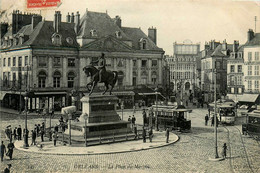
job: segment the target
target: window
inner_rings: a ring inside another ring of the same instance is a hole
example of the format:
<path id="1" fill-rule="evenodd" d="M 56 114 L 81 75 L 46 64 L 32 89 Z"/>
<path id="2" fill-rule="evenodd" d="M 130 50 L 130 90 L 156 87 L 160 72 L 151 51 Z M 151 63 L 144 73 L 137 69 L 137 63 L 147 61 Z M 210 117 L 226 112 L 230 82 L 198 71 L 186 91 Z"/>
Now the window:
<path id="1" fill-rule="evenodd" d="M 255 90 L 259 90 L 259 81 L 256 80 L 255 83 Z"/>
<path id="2" fill-rule="evenodd" d="M 60 86 L 60 80 L 61 76 L 60 72 L 56 71 L 55 73 L 54 71 L 53 80 L 53 87 L 55 88 L 59 88 Z"/>
<path id="3" fill-rule="evenodd" d="M 21 67 L 22 65 L 22 57 L 19 57 L 18 60 L 18 67 Z"/>
<path id="4" fill-rule="evenodd" d="M 238 72 L 242 72 L 242 65 L 238 65 Z"/>
<path id="5" fill-rule="evenodd" d="M 60 67 L 61 65 L 61 58 L 59 57 L 54 57 L 53 66 L 56 67 Z"/>
<path id="6" fill-rule="evenodd" d="M 146 40 L 143 40 L 142 45 L 142 49 L 146 49 Z"/>
<path id="7" fill-rule="evenodd" d="M 242 76 L 237 76 L 237 85 L 242 85 Z"/>
<path id="8" fill-rule="evenodd" d="M 123 84 L 124 73 L 121 71 L 119 71 L 118 74 L 118 84 L 117 82 L 118 86 L 122 86 Z"/>
<path id="9" fill-rule="evenodd" d="M 93 30 L 90 30 L 90 35 L 93 37 L 97 36 L 97 31 L 95 29 L 91 29 Z"/>
<path id="10" fill-rule="evenodd" d="M 13 87 L 17 86 L 16 85 L 16 73 L 14 71 L 13 76 Z M 10 79 L 9 78 L 9 80 L 10 80 Z"/>
<path id="11" fill-rule="evenodd" d="M 8 58 L 8 67 L 12 66 L 11 65 L 11 58 Z"/>
<path id="12" fill-rule="evenodd" d="M 259 52 L 255 52 L 255 61 L 259 61 Z"/>
<path id="13" fill-rule="evenodd" d="M 20 71 L 18 74 L 18 82 L 19 86 L 18 84 L 20 90 L 22 86 L 22 73 Z"/>
<path id="14" fill-rule="evenodd" d="M 57 46 L 60 46 L 61 44 L 61 36 L 58 34 L 54 33 L 52 36 L 52 43 Z"/>
<path id="15" fill-rule="evenodd" d="M 3 65 L 5 68 L 6 64 L 6 58 L 3 58 Z"/>
<path id="16" fill-rule="evenodd" d="M 251 62 L 252 60 L 252 52 L 248 52 L 248 61 Z"/>
<path id="17" fill-rule="evenodd" d="M 142 60 L 142 67 L 146 67 L 147 64 L 147 60 Z"/>
<path id="18" fill-rule="evenodd" d="M 38 66 L 41 67 L 46 67 L 47 65 L 47 57 L 41 56 L 39 57 L 38 58 Z"/>
<path id="19" fill-rule="evenodd" d="M 74 86 L 74 80 L 75 76 L 74 72 L 69 72 L 68 75 L 68 88 L 73 88 Z"/>
<path id="20" fill-rule="evenodd" d="M 252 75 L 252 66 L 248 66 L 248 74 L 249 76 Z"/>
<path id="21" fill-rule="evenodd" d="M 137 66 L 136 61 L 137 60 L 133 60 L 133 66 L 136 67 Z"/>
<path id="22" fill-rule="evenodd" d="M 257 76 L 259 76 L 259 66 L 257 65 L 255 65 L 255 71 L 254 75 Z"/>
<path id="23" fill-rule="evenodd" d="M 25 56 L 25 61 L 24 65 L 27 66 L 28 64 L 28 56 Z"/>
<path id="24" fill-rule="evenodd" d="M 75 59 L 73 58 L 69 58 L 68 61 L 68 67 L 75 67 Z"/>
<path id="25" fill-rule="evenodd" d="M 38 87 L 41 88 L 45 88 L 46 80 L 47 75 L 46 74 L 44 71 L 40 71 L 42 72 L 39 72 L 38 79 Z"/>
<path id="26" fill-rule="evenodd" d="M 4 87 L 7 86 L 8 80 L 7 81 L 7 77 L 4 71 L 3 74 L 3 85 Z"/>
<path id="27" fill-rule="evenodd" d="M 16 57 L 13 57 L 13 66 L 16 66 Z"/>
<path id="28" fill-rule="evenodd" d="M 236 66 L 232 65 L 230 67 L 230 72 L 235 72 L 235 67 Z"/>
<path id="29" fill-rule="evenodd" d="M 157 60 L 152 60 L 152 65 L 153 67 L 157 66 Z"/>
<path id="30" fill-rule="evenodd" d="M 251 91 L 252 89 L 252 81 L 250 80 L 248 80 L 248 90 Z"/>

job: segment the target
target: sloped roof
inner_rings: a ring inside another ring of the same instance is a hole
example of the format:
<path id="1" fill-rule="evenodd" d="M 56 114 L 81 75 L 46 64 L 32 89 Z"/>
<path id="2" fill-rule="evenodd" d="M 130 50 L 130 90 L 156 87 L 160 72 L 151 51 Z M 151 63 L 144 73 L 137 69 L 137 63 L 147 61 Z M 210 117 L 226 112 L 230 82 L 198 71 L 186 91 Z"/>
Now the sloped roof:
<path id="1" fill-rule="evenodd" d="M 114 22 L 107 13 L 104 13 L 87 11 L 80 20 L 80 30 L 78 34 L 79 37 L 88 38 L 93 38 L 90 33 L 91 30 L 96 30 L 97 36 L 97 38 L 100 38 L 108 35 L 112 35 L 115 36 L 116 31 L 120 31 L 122 36 L 121 40 L 132 40 L 125 35 L 122 31 L 117 24 L 114 23 Z"/>
<path id="2" fill-rule="evenodd" d="M 145 38 L 147 41 L 147 50 L 157 50 L 162 51 L 164 50 L 156 46 L 154 42 L 139 28 L 122 27 L 121 29 L 123 30 L 125 34 L 131 38 L 133 42 L 132 43 L 134 49 L 139 49 L 139 42 L 141 38 Z"/>
<path id="3" fill-rule="evenodd" d="M 218 45 L 217 47 L 211 55 L 212 56 L 227 56 L 223 53 L 222 52 L 222 44 Z M 233 45 L 231 44 L 227 44 L 227 50 L 232 50 L 233 49 Z"/>
<path id="4" fill-rule="evenodd" d="M 260 45 L 260 33 L 255 33 L 254 38 L 245 44 L 245 46 L 251 46 Z"/>

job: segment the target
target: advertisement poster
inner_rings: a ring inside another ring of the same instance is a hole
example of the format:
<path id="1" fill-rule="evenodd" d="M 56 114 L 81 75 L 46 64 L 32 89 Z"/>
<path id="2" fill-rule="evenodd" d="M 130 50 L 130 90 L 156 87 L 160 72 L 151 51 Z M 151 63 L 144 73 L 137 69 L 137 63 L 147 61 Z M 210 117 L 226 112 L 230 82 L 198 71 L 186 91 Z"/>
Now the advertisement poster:
<path id="1" fill-rule="evenodd" d="M 151 173 L 255 173 L 260 172 L 260 50 L 260 0 L 0 0 L 0 97 L 1 157 L 0 172 L 35 173 L 63 172 L 68 173 L 80 172 Z M 26 78 L 19 78 L 19 75 L 26 75 Z"/>

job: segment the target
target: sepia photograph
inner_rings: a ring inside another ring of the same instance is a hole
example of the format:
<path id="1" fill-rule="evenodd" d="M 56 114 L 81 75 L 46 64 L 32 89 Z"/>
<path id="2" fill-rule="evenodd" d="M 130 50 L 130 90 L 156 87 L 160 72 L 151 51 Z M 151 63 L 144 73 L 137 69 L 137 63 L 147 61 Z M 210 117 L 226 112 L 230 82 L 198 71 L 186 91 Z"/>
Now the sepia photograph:
<path id="1" fill-rule="evenodd" d="M 260 173 L 260 13 L 260 0 L 0 0 L 0 127 L 1 153 L 0 172 L 11 173 L 131 173 Z"/>

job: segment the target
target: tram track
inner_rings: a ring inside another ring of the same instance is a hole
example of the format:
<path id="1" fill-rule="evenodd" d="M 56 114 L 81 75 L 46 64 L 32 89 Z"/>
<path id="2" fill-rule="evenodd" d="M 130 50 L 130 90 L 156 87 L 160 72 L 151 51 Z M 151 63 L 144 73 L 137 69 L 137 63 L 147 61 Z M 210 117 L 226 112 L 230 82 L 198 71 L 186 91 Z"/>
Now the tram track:
<path id="1" fill-rule="evenodd" d="M 246 149 L 242 135 L 240 131 L 237 127 L 233 126 L 223 126 L 223 128 L 225 128 L 227 132 L 228 143 L 229 151 L 229 155 L 230 157 L 229 162 L 232 173 L 239 172 L 235 170 L 238 169 L 240 173 L 241 172 L 244 172 L 246 168 L 249 168 L 248 172 L 249 171 L 253 173 L 254 173 L 254 171 L 251 165 Z M 242 142 L 240 146 L 233 141 L 235 140 Z M 239 155 L 239 156 L 235 158 L 235 153 L 238 153 Z M 235 150 L 236 148 L 237 150 L 237 151 Z M 241 171 L 242 170 L 244 171 Z"/>

